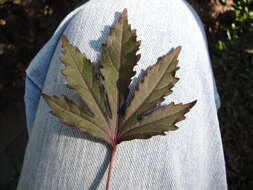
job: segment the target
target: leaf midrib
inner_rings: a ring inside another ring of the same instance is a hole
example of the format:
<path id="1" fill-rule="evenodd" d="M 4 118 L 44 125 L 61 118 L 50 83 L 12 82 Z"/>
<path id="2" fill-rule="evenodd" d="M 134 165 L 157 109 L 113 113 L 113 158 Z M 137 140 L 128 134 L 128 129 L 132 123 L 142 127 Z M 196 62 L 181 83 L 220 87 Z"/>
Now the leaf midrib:
<path id="1" fill-rule="evenodd" d="M 120 61 L 118 71 L 120 75 L 120 70 L 123 63 L 123 55 L 122 57 L 123 51 L 123 47 L 124 31 L 124 18 L 122 18 L 121 34 L 121 37 L 120 42 L 121 40 L 120 47 L 120 54 L 119 52 L 120 57 Z M 119 125 L 119 116 L 117 112 L 116 115 L 116 125 L 114 129 L 113 128 L 114 132 L 114 141 L 116 137 L 117 138 L 118 131 Z M 116 89 L 118 90 L 117 95 L 117 109 L 119 109 L 119 101 L 120 97 L 118 96 L 120 95 L 118 86 L 117 85 L 120 77 L 118 77 L 116 84 Z"/>

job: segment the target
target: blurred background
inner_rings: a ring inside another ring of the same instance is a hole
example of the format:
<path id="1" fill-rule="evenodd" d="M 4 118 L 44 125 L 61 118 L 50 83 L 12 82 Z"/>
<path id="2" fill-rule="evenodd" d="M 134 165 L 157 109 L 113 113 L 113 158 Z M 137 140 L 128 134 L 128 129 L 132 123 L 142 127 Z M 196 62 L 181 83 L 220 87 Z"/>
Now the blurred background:
<path id="1" fill-rule="evenodd" d="M 209 43 L 210 54 L 219 93 L 221 97 L 221 107 L 219 111 L 220 126 L 224 148 L 229 189 L 241 190 L 246 189 L 253 189 L 253 78 L 253 0 L 188 0 L 198 13 L 204 23 Z M 53 33 L 60 22 L 70 11 L 79 6 L 83 2 L 80 0 L 0 0 L 0 190 L 15 190 L 22 165 L 25 148 L 28 138 L 25 126 L 25 118 L 23 98 L 24 94 L 24 88 L 25 70 L 31 60 Z"/>

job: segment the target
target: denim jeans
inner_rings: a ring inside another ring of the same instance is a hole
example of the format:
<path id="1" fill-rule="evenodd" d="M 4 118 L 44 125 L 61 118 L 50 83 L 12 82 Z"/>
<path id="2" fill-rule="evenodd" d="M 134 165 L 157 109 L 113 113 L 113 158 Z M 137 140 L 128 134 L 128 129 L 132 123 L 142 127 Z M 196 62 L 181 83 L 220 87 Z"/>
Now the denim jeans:
<path id="1" fill-rule="evenodd" d="M 72 44 L 76 45 L 93 61 L 98 61 L 100 57 L 100 48 L 109 32 L 109 28 L 115 21 L 124 8 L 128 9 L 129 21 L 137 31 L 138 39 L 142 41 L 140 51 L 142 57 L 135 69 L 138 75 L 142 70 L 155 63 L 158 58 L 177 46 L 182 45 L 182 50 L 179 60 L 180 70 L 176 73 L 180 80 L 173 89 L 173 94 L 167 97 L 163 104 L 173 101 L 187 103 L 196 99 L 199 100 L 191 111 L 186 115 L 186 119 L 178 124 L 179 129 L 164 136 L 157 136 L 147 140 L 137 140 L 121 143 L 117 151 L 112 177 L 111 189 L 148 190 L 160 189 L 183 190 L 214 190 L 227 189 L 224 158 L 217 114 L 217 110 L 220 105 L 209 57 L 206 39 L 202 23 L 190 5 L 183 0 L 91 0 L 72 12 L 65 18 L 51 38 L 32 61 L 27 70 L 25 101 L 26 105 L 27 123 L 29 134 L 29 142 L 27 146 L 24 163 L 17 190 L 70 190 L 105 189 L 107 173 L 111 150 L 107 145 L 98 142 L 93 138 L 83 133 L 60 124 L 58 119 L 49 113 L 50 109 L 41 97 L 41 92 L 58 95 L 64 94 L 78 102 L 79 100 L 76 94 L 66 88 L 66 82 L 60 71 L 63 67 L 59 59 L 62 55 L 61 43 L 60 39 L 62 35 L 66 35 Z"/>

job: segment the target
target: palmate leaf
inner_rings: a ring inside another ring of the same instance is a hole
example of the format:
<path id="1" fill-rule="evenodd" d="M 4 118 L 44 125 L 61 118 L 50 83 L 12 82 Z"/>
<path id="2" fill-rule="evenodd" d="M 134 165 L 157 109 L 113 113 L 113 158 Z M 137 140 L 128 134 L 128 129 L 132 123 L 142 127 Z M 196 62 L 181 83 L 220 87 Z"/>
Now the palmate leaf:
<path id="1" fill-rule="evenodd" d="M 70 44 L 66 37 L 62 37 L 63 56 L 60 61 L 66 66 L 62 71 L 68 83 L 67 87 L 74 90 L 81 98 L 84 105 L 81 106 L 76 104 L 65 96 L 60 97 L 43 94 L 44 99 L 52 110 L 51 113 L 61 119 L 61 122 L 68 126 L 76 128 L 106 142 L 112 146 L 112 156 L 109 169 L 106 189 L 109 189 L 112 165 L 114 158 L 117 145 L 124 141 L 139 139 L 147 139 L 157 135 L 165 135 L 165 132 L 172 131 L 177 129 L 176 123 L 185 119 L 185 114 L 195 105 L 196 101 L 186 104 L 173 104 L 158 107 L 163 102 L 165 97 L 172 93 L 171 89 L 179 79 L 175 77 L 177 69 L 178 57 L 182 47 L 179 47 L 162 57 L 158 59 L 157 63 L 147 69 L 143 80 L 139 82 L 138 88 L 134 90 L 134 95 L 129 105 L 125 103 L 129 92 L 129 86 L 131 79 L 136 73 L 132 70 L 140 58 L 137 54 L 140 44 L 137 40 L 136 30 L 132 30 L 127 18 L 127 11 L 125 8 L 119 20 L 111 30 L 107 40 L 102 49 L 102 54 L 100 64 L 93 63 L 76 47 Z"/>

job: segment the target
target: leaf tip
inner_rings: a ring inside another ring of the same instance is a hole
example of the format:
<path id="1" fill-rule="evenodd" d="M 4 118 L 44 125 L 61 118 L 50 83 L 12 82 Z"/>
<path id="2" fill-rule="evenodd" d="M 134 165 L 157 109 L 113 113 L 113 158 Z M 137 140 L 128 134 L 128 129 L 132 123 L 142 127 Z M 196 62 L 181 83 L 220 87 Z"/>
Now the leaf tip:
<path id="1" fill-rule="evenodd" d="M 190 103 L 190 109 L 196 105 L 197 101 L 198 100 L 194 100 L 194 101 Z"/>
<path id="2" fill-rule="evenodd" d="M 65 36 L 67 35 L 64 35 L 61 37 L 62 41 L 62 46 L 63 46 L 67 43 L 69 43 L 69 41 L 67 37 Z"/>
<path id="3" fill-rule="evenodd" d="M 175 48 L 173 52 L 172 51 L 173 57 L 173 61 L 174 59 L 176 66 L 178 63 L 178 57 L 182 49 L 182 46 L 178 46 L 177 48 L 176 46 L 176 50 Z"/>
<path id="4" fill-rule="evenodd" d="M 179 53 L 178 54 L 181 52 L 182 48 L 182 46 L 178 46 L 175 51 Z"/>
<path id="5" fill-rule="evenodd" d="M 41 95 L 43 98 L 49 96 L 47 94 L 43 93 L 41 93 Z"/>
<path id="6" fill-rule="evenodd" d="M 123 10 L 122 17 L 127 17 L 128 16 L 128 12 L 127 8 L 124 8 Z"/>
<path id="7" fill-rule="evenodd" d="M 47 100 L 51 97 L 50 96 L 44 93 L 41 93 L 41 95 L 45 101 L 49 101 Z"/>

